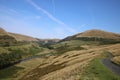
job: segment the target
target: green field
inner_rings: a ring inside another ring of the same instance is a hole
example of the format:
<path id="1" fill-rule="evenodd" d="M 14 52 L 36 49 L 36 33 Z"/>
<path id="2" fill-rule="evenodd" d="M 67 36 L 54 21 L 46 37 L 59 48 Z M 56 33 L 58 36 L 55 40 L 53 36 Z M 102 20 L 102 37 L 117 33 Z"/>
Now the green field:
<path id="1" fill-rule="evenodd" d="M 108 68 L 103 65 L 101 61 L 101 58 L 97 58 L 93 60 L 88 64 L 88 68 L 87 66 L 85 70 L 82 74 L 80 80 L 120 80 L 120 77 L 111 72 Z"/>

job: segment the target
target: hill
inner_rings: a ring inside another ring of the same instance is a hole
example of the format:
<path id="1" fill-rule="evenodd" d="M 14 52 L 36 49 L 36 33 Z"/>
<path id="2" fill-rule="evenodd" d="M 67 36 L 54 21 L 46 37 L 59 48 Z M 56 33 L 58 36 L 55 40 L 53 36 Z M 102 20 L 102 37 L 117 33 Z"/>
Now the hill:
<path id="1" fill-rule="evenodd" d="M 9 35 L 9 33 L 4 30 L 5 29 L 0 28 L 0 46 L 8 46 L 12 44 L 15 44 L 17 42 L 15 38 Z"/>
<path id="2" fill-rule="evenodd" d="M 107 58 L 107 52 L 111 52 L 110 53 L 115 56 L 110 60 L 109 58 L 109 61 L 117 64 L 120 65 L 120 59 L 119 61 L 120 56 L 119 51 L 120 44 L 118 42 L 120 42 L 120 35 L 115 33 L 107 32 L 99 30 L 91 30 L 76 34 L 77 35 L 70 36 L 64 39 L 59 42 L 58 43 L 59 39 L 40 39 L 34 38 L 27 36 L 24 35 L 7 32 L 3 29 L 0 30 L 1 34 L 0 40 L 5 41 L 6 46 L 1 46 L 0 49 L 0 76 L 0 80 L 6 79 L 19 80 L 69 80 L 82 80 L 89 79 L 93 80 L 95 79 L 102 80 L 106 80 L 109 76 L 109 80 L 120 80 L 120 78 L 111 72 L 107 67 L 106 68 L 102 62 L 103 59 Z M 112 45 L 95 45 L 98 43 L 106 44 L 110 44 Z M 14 45 L 10 46 L 11 42 L 18 45 L 12 46 Z M 56 45 L 52 43 L 57 42 Z M 117 43 L 119 44 L 111 44 L 112 43 Z M 2 44 L 3 42 L 0 41 Z"/>
<path id="3" fill-rule="evenodd" d="M 107 44 L 111 43 L 115 43 L 120 42 L 120 34 L 112 33 L 113 32 L 108 32 L 100 30 L 94 30 L 96 29 L 92 30 L 89 30 L 81 33 L 75 34 L 77 35 L 70 36 L 62 40 L 61 41 L 61 42 L 66 41 L 76 40 L 89 41 L 96 41 L 100 42 L 104 44 L 105 43 L 109 43 Z"/>
<path id="4" fill-rule="evenodd" d="M 35 38 L 28 36 L 14 33 L 11 33 L 6 31 L 2 28 L 0 28 L 0 46 L 6 46 L 17 45 L 21 45 L 25 44 L 29 42 L 36 42 L 39 41 Z"/>
<path id="5" fill-rule="evenodd" d="M 52 44 L 56 43 L 60 41 L 60 39 L 38 39 L 38 38 L 36 39 L 40 42 L 39 43 L 44 45 L 45 44 Z"/>
<path id="6" fill-rule="evenodd" d="M 0 28 L 0 35 L 8 35 L 8 34 L 4 29 Z"/>
<path id="7" fill-rule="evenodd" d="M 16 39 L 18 41 L 39 41 L 37 39 L 32 37 L 20 34 L 12 33 L 9 32 L 9 36 L 10 35 Z"/>
<path id="8" fill-rule="evenodd" d="M 82 33 L 80 33 L 74 36 L 78 37 L 76 38 L 83 37 L 95 37 L 100 38 L 113 39 L 120 40 L 120 34 L 116 34 L 111 32 L 108 32 L 100 30 L 89 30 Z"/>
<path id="9" fill-rule="evenodd" d="M 3 28 L 0 28 L 0 36 L 8 36 L 13 38 L 18 41 L 39 41 L 37 39 L 29 36 L 18 34 L 5 31 Z"/>
<path id="10" fill-rule="evenodd" d="M 35 38 L 33 37 L 20 34 L 8 32 L 6 31 L 2 28 L 0 28 L 0 46 L 4 46 L 15 45 L 21 45 L 31 42 L 36 42 L 42 45 L 47 44 L 53 44 L 58 42 L 59 41 L 61 40 L 57 39 L 43 39 Z"/>

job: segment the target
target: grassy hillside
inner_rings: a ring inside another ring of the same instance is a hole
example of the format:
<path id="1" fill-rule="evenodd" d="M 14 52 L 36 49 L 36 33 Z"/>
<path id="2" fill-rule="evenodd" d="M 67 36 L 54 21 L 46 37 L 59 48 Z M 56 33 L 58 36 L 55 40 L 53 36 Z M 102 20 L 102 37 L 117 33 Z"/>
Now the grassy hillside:
<path id="1" fill-rule="evenodd" d="M 0 47 L 0 53 L 1 51 L 0 56 L 0 60 L 1 64 L 0 62 L 0 68 L 3 68 L 11 65 L 21 61 L 23 59 L 27 57 L 32 56 L 44 50 L 43 49 L 42 47 L 39 47 L 39 45 L 34 43 L 35 44 L 31 43 L 31 44 L 18 46 L 14 46 L 4 47 Z"/>
<path id="2" fill-rule="evenodd" d="M 102 52 L 105 50 L 111 52 L 114 56 L 112 60 L 115 64 L 120 64 L 119 56 L 119 50 L 120 44 L 112 44 L 115 43 L 119 43 L 119 41 L 120 35 L 118 34 L 96 30 L 92 30 L 88 31 L 68 37 L 58 42 L 60 40 L 54 39 L 38 39 L 23 35 L 19 34 L 9 33 L 4 30 L 1 29 L 0 42 L 0 68 L 3 70 L 0 70 L 0 80 L 50 80 L 60 80 L 58 79 L 65 80 L 105 80 L 109 78 L 111 78 L 108 80 L 119 80 L 120 78 L 115 75 L 109 70 L 101 63 L 101 58 L 95 58 L 101 56 Z M 15 63 L 17 63 L 21 61 L 21 60 L 29 57 L 31 57 L 29 58 L 37 56 L 37 58 L 29 59 L 31 60 L 24 61 L 18 64 Z M 41 59 L 41 54 L 44 55 Z M 105 45 L 105 44 L 109 44 L 110 45 Z M 14 63 L 15 65 L 13 66 Z M 7 67 L 9 68 L 4 68 Z M 7 74 L 2 74 L 5 73 Z"/>
<path id="3" fill-rule="evenodd" d="M 95 42 L 99 42 L 99 44 L 107 44 L 120 43 L 120 34 L 110 33 L 112 32 L 107 32 L 100 30 L 89 30 L 84 32 L 71 36 L 70 36 L 62 40 L 61 41 L 61 42 L 75 40 L 80 40 L 88 42 L 91 41 Z"/>
<path id="4" fill-rule="evenodd" d="M 92 60 L 84 70 L 84 71 L 81 76 L 80 79 L 81 80 L 120 80 L 120 77 L 118 76 L 117 76 L 106 67 L 103 65 L 100 58 L 95 58 L 97 59 Z"/>
<path id="5" fill-rule="evenodd" d="M 35 38 L 19 34 L 11 33 L 10 33 L 1 28 L 0 29 L 0 63 L 1 61 L 0 66 L 0 68 L 3 68 L 14 64 L 21 61 L 23 59 L 27 57 L 32 56 L 42 51 L 43 49 L 39 44 L 37 39 L 35 39 Z"/>
<path id="6" fill-rule="evenodd" d="M 112 33 L 113 32 L 108 32 L 101 30 L 97 30 L 93 29 L 95 30 L 90 30 L 74 35 L 77 37 L 96 37 L 100 38 L 111 39 L 120 40 L 120 34 Z"/>
<path id="7" fill-rule="evenodd" d="M 12 36 L 18 41 L 39 41 L 37 39 L 29 36 L 18 34 L 14 33 L 10 33 L 8 34 Z"/>
<path id="8" fill-rule="evenodd" d="M 17 43 L 16 39 L 14 37 L 7 35 L 0 35 L 0 46 L 8 46 L 13 45 Z"/>
<path id="9" fill-rule="evenodd" d="M 4 29 L 0 28 L 0 35 L 7 35 L 8 34 Z"/>

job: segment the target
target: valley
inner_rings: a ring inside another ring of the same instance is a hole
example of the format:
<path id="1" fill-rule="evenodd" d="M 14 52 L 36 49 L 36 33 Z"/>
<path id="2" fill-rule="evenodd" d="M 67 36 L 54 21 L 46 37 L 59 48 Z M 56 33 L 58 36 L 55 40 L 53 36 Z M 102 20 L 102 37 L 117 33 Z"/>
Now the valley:
<path id="1" fill-rule="evenodd" d="M 49 40 L 50 39 L 43 40 L 22 35 L 16 34 L 12 36 L 4 30 L 1 30 L 2 34 L 2 35 L 1 39 L 2 39 L 3 35 L 7 36 L 11 36 L 13 40 L 8 39 L 10 38 L 3 38 L 5 39 L 1 41 L 0 54 L 0 61 L 2 61 L 1 65 L 0 66 L 1 67 L 0 72 L 0 80 L 106 80 L 108 76 L 109 77 L 111 78 L 108 80 L 120 80 L 120 76 L 115 74 L 113 70 L 106 66 L 107 62 L 103 63 L 101 62 L 104 60 L 110 57 L 109 56 L 106 52 L 110 52 L 113 57 L 110 58 L 109 61 L 112 64 L 117 64 L 117 66 L 120 66 L 120 59 L 119 61 L 120 53 L 119 49 L 120 45 L 120 35 L 115 33 L 107 32 L 99 30 L 91 30 L 81 33 L 72 36 L 66 37 L 67 38 L 61 40 L 57 39 Z M 20 62 L 11 66 L 7 66 L 14 63 L 19 61 L 21 61 Z M 18 57 L 18 53 L 20 57 L 21 58 L 17 57 L 16 59 L 16 53 Z M 9 43 L 9 45 L 6 45 L 6 42 Z M 19 35 L 15 38 L 14 36 L 17 35 Z M 111 66 L 112 68 L 112 65 L 108 65 Z M 15 59 L 11 59 L 14 58 L 15 57 Z M 11 42 L 14 41 L 16 42 Z"/>

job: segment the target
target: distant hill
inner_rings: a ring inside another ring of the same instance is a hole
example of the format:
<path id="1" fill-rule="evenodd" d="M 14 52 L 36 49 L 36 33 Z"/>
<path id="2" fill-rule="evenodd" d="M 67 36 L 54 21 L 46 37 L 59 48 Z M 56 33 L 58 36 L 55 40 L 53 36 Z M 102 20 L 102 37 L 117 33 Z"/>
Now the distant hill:
<path id="1" fill-rule="evenodd" d="M 42 44 L 51 43 L 49 44 L 55 43 L 59 41 L 59 39 L 43 39 L 33 38 L 33 37 L 20 34 L 8 32 L 6 31 L 2 28 L 0 28 L 0 46 L 14 45 L 12 44 L 16 45 L 14 44 L 25 44 L 27 42 L 38 42 Z"/>
<path id="2" fill-rule="evenodd" d="M 78 37 L 76 38 L 83 37 L 95 37 L 100 38 L 113 39 L 120 40 L 120 34 L 117 34 L 113 33 L 100 30 L 89 30 L 82 33 L 80 33 L 74 36 Z"/>
<path id="3" fill-rule="evenodd" d="M 56 43 L 60 41 L 60 39 L 36 39 L 39 40 L 40 43 L 43 44 L 51 44 Z"/>
<path id="4" fill-rule="evenodd" d="M 77 40 L 90 41 L 99 41 L 105 43 L 113 43 L 120 42 L 120 34 L 112 33 L 113 32 L 108 32 L 100 30 L 99 30 L 93 29 L 95 30 L 90 30 L 80 33 L 77 34 L 72 36 L 67 37 L 64 39 L 60 41 L 64 41 Z"/>

